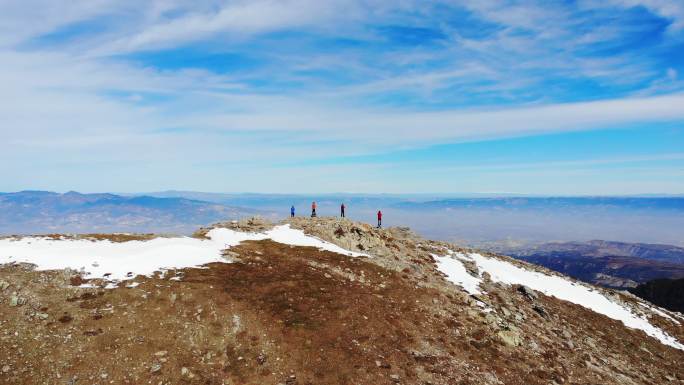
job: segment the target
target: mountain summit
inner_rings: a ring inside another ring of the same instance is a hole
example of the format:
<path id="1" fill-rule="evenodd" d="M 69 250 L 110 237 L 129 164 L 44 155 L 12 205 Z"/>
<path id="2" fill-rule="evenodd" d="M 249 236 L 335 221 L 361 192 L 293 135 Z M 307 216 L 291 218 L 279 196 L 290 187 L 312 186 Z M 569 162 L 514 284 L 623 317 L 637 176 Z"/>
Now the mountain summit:
<path id="1" fill-rule="evenodd" d="M 596 287 L 512 258 L 423 239 L 406 228 L 378 229 L 362 223 L 332 218 L 295 218 L 275 224 L 257 218 L 223 223 L 200 229 L 190 238 L 127 234 L 57 235 L 0 239 L 0 379 L 7 384 L 51 383 L 262 384 L 655 384 L 684 383 L 684 315 L 660 309 L 628 293 Z"/>

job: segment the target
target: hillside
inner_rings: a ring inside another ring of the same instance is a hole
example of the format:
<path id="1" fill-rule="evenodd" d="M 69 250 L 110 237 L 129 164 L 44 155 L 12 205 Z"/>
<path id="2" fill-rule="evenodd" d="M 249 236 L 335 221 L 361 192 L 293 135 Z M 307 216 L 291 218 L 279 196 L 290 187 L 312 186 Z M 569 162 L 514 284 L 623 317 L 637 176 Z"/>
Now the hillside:
<path id="1" fill-rule="evenodd" d="M 25 191 L 14 193 L 0 193 L 0 234 L 21 234 L 65 232 L 76 233 L 115 232 L 149 232 L 190 233 L 200 226 L 215 222 L 224 218 L 236 218 L 263 213 L 257 210 L 181 198 L 160 198 L 145 196 L 126 197 L 113 194 L 85 194 L 70 192 L 62 194 L 42 191 Z"/>
<path id="2" fill-rule="evenodd" d="M 192 237 L 176 238 L 95 235 L 78 237 L 17 237 L 0 240 L 0 371 L 2 384 L 58 383 L 203 384 L 575 384 L 684 384 L 684 326 L 684 316 L 655 308 L 631 295 L 586 285 L 536 266 L 505 257 L 420 238 L 406 228 L 377 229 L 365 224 L 331 218 L 295 218 L 277 226 L 262 220 L 223 223 L 199 229 Z"/>
<path id="3" fill-rule="evenodd" d="M 664 278 L 673 279 L 684 278 L 684 248 L 669 245 L 615 242 L 595 240 L 587 242 L 555 242 L 509 250 L 507 254 L 526 261 L 543 266 L 584 281 L 608 287 L 622 288 L 633 287 L 651 280 Z"/>
<path id="4" fill-rule="evenodd" d="M 684 313 L 684 278 L 679 279 L 657 279 L 641 284 L 630 290 L 630 292 L 659 306 L 682 313 Z"/>

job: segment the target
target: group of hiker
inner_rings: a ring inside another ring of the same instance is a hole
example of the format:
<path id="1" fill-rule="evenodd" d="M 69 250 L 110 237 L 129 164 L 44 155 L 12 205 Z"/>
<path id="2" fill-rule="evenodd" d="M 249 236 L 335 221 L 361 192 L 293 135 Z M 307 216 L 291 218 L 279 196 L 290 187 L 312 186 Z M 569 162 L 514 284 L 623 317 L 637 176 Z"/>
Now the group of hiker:
<path id="1" fill-rule="evenodd" d="M 313 201 L 311 205 L 311 217 L 317 217 L 316 208 L 317 210 L 317 205 L 315 201 Z M 381 210 L 378 210 L 377 215 L 377 227 L 380 228 L 382 227 L 382 214 Z M 345 211 L 346 207 L 344 203 L 342 203 L 340 207 L 340 217 L 345 218 Z M 292 205 L 290 211 L 291 217 L 295 217 L 295 207 L 296 206 Z"/>

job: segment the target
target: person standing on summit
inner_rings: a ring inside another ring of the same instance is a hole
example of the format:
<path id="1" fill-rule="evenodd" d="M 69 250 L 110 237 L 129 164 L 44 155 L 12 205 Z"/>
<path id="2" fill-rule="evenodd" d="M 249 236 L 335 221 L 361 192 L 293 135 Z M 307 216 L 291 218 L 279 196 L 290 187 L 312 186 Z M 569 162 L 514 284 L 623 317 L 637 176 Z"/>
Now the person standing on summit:
<path id="1" fill-rule="evenodd" d="M 382 212 L 379 210 L 377 213 L 377 222 L 378 220 L 377 228 L 381 228 L 382 224 Z"/>
<path id="2" fill-rule="evenodd" d="M 341 213 L 341 217 L 344 218 L 345 216 L 345 208 L 346 208 L 344 203 L 342 203 L 340 207 Z"/>
<path id="3" fill-rule="evenodd" d="M 290 210 L 291 216 L 291 217 L 295 217 L 295 207 L 296 206 L 292 205 Z"/>
<path id="4" fill-rule="evenodd" d="M 312 210 L 311 217 L 315 217 L 317 216 L 316 211 L 317 206 L 315 201 L 313 201 L 311 206 Z"/>

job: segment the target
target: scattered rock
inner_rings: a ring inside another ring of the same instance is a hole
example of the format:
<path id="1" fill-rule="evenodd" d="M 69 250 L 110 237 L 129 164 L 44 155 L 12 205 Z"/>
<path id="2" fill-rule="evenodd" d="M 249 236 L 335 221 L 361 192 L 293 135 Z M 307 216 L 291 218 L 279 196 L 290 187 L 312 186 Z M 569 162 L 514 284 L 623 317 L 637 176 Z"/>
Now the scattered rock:
<path id="1" fill-rule="evenodd" d="M 9 365 L 4 365 L 2 368 L 2 372 L 5 373 L 9 372 L 11 368 L 10 367 Z"/>
<path id="2" fill-rule="evenodd" d="M 517 291 L 529 299 L 534 301 L 538 299 L 538 295 L 535 291 L 528 287 L 524 285 L 521 285 L 517 287 Z"/>
<path id="3" fill-rule="evenodd" d="M 392 381 L 396 383 L 399 383 L 400 381 L 400 376 L 397 374 L 392 374 L 389 376 Z"/>
<path id="4" fill-rule="evenodd" d="M 157 373 L 161 371 L 162 365 L 158 363 L 153 363 L 150 369 L 150 373 Z"/>
<path id="5" fill-rule="evenodd" d="M 182 367 L 181 372 L 182 375 L 192 379 L 193 377 L 194 379 L 194 374 L 187 368 L 186 367 Z"/>

